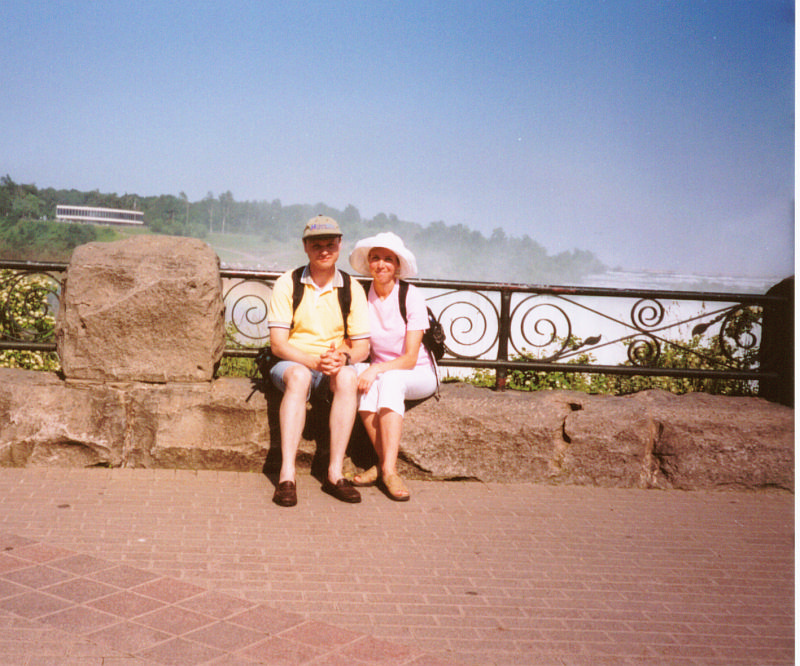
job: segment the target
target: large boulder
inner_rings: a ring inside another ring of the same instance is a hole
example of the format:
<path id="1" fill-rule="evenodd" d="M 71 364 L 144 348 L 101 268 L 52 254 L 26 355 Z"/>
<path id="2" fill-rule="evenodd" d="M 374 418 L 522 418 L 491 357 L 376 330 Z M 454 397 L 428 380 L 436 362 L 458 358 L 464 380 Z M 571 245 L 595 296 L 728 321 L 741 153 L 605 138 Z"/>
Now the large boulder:
<path id="1" fill-rule="evenodd" d="M 56 324 L 56 342 L 64 373 L 67 378 L 107 381 L 176 382 L 211 381 L 224 347 L 224 309 L 218 259 L 210 246 L 196 239 L 148 235 L 110 243 L 89 243 L 74 250 L 66 272 Z"/>

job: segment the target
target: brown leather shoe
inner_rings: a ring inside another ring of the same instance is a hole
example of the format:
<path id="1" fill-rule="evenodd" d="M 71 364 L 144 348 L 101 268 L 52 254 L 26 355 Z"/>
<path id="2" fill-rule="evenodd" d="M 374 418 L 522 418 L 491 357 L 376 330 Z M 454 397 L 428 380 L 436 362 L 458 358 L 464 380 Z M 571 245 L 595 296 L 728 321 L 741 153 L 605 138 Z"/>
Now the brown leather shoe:
<path id="1" fill-rule="evenodd" d="M 352 503 L 357 503 L 361 502 L 361 495 L 351 482 L 343 478 L 334 484 L 327 479 L 323 482 L 322 490 L 343 502 Z"/>
<path id="2" fill-rule="evenodd" d="M 297 503 L 296 484 L 292 481 L 285 481 L 278 484 L 273 497 L 273 502 L 281 506 L 288 507 L 295 506 Z"/>

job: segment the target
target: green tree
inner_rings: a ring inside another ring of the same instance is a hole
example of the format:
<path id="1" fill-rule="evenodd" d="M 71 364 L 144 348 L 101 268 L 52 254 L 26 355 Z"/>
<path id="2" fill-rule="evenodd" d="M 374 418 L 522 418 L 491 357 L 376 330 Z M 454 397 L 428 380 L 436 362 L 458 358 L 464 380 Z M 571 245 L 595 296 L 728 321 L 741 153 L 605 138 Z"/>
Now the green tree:
<path id="1" fill-rule="evenodd" d="M 12 216 L 18 219 L 36 219 L 40 218 L 43 205 L 43 201 L 39 197 L 32 193 L 28 193 L 24 197 L 15 199 L 12 206 Z"/>
<path id="2" fill-rule="evenodd" d="M 205 205 L 208 217 L 208 229 L 209 233 L 213 233 L 213 226 L 215 203 L 215 198 L 212 192 L 210 190 L 202 201 Z"/>
<path id="3" fill-rule="evenodd" d="M 221 233 L 226 233 L 226 227 L 234 205 L 234 197 L 230 190 L 219 195 L 219 200 L 221 215 Z"/>
<path id="4" fill-rule="evenodd" d="M 11 215 L 13 208 L 13 203 L 16 196 L 17 186 L 8 174 L 0 179 L 0 218 L 5 218 Z"/>
<path id="5" fill-rule="evenodd" d="M 183 190 L 179 194 L 180 199 L 184 202 L 185 206 L 185 224 L 188 229 L 189 223 L 189 200 L 187 195 Z"/>

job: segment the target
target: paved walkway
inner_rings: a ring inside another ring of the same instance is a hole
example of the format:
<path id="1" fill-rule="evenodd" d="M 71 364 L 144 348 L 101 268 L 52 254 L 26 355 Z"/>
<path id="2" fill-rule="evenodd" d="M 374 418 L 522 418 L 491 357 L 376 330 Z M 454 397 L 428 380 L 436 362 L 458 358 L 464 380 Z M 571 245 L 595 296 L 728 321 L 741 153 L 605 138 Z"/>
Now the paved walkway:
<path id="1" fill-rule="evenodd" d="M 415 664 L 505 664 L 748 665 L 794 663 L 794 497 L 787 493 L 645 491 L 532 485 L 409 482 L 414 496 L 409 503 L 392 503 L 377 489 L 365 489 L 361 505 L 345 505 L 322 493 L 316 480 L 308 476 L 299 478 L 299 506 L 287 510 L 271 504 L 272 485 L 263 475 L 187 471 L 0 468 L 0 663 L 108 665 L 159 664 Z"/>

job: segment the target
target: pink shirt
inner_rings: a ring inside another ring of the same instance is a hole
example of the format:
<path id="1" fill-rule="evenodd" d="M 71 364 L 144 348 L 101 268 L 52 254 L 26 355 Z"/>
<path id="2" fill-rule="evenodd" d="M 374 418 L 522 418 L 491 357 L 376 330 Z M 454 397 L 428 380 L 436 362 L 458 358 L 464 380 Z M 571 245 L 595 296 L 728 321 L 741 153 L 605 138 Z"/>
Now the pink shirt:
<path id="1" fill-rule="evenodd" d="M 381 300 L 371 285 L 369 290 L 368 297 L 370 328 L 371 362 L 383 362 L 392 360 L 402 355 L 405 351 L 406 324 L 403 320 L 399 306 L 399 284 L 395 283 L 393 290 L 385 300 Z M 406 301 L 407 329 L 423 331 L 428 329 L 427 305 L 421 291 L 413 285 L 409 284 Z M 430 361 L 427 351 L 421 343 L 416 366 L 430 366 Z"/>

